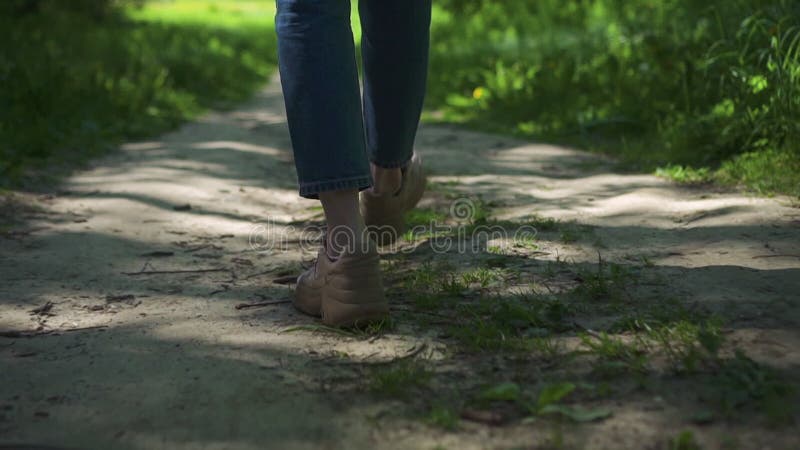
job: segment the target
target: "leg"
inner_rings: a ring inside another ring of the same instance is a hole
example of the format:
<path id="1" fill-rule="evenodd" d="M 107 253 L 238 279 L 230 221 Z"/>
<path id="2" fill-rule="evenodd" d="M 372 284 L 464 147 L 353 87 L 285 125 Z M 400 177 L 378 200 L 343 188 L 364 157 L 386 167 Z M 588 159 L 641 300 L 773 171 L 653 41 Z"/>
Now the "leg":
<path id="1" fill-rule="evenodd" d="M 364 221 L 359 209 L 359 202 L 358 191 L 354 189 L 320 192 L 319 197 L 322 204 L 328 230 L 326 236 L 326 250 L 329 257 L 334 259 L 344 253 L 353 253 L 355 245 L 361 245 L 365 228 Z"/>
<path id="2" fill-rule="evenodd" d="M 368 227 L 377 231 L 377 239 L 382 244 L 391 243 L 401 235 L 405 226 L 405 213 L 416 205 L 423 194 L 426 182 L 420 156 L 413 152 L 413 145 L 423 104 L 427 74 L 431 12 L 431 0 L 360 0 L 359 7 L 362 30 L 362 45 L 364 76 L 364 92 L 363 99 L 367 149 L 375 184 L 371 190 L 361 194 L 361 209 Z"/>
<path id="3" fill-rule="evenodd" d="M 368 155 L 372 164 L 371 170 L 375 181 L 375 193 L 385 190 L 395 191 L 400 188 L 401 176 L 399 168 L 407 164 L 412 155 L 414 141 L 424 99 L 427 74 L 431 9 L 431 0 L 362 0 L 358 3 L 362 28 L 362 45 L 364 76 L 364 96 L 363 103 Z"/>
<path id="4" fill-rule="evenodd" d="M 339 190 L 359 190 L 367 188 L 371 183 L 366 151 L 353 39 L 350 24 L 350 1 L 338 0 L 277 0 L 276 29 L 278 36 L 278 51 L 281 79 L 300 188 L 300 195 L 307 198 L 318 198 L 320 192 Z"/>
<path id="5" fill-rule="evenodd" d="M 353 39 L 350 27 L 350 3 L 344 0 L 277 0 L 276 28 L 278 35 L 279 65 L 301 196 L 321 199 L 328 228 L 327 243 L 319 253 L 315 264 L 298 277 L 293 303 L 300 311 L 321 316 L 325 324 L 346 326 L 385 317 L 389 313 L 382 284 L 377 248 L 371 241 L 362 242 L 364 223 L 359 210 L 358 191 L 371 185 L 370 172 L 366 151 Z"/>
<path id="6" fill-rule="evenodd" d="M 277 0 L 276 30 L 278 34 L 279 65 L 301 196 L 321 199 L 329 228 L 343 232 L 347 226 L 355 237 L 364 227 L 358 208 L 358 190 L 368 187 L 371 181 L 366 156 L 360 98 L 353 40 L 350 24 L 350 8 L 348 1 Z M 340 246 L 328 245 L 329 255 L 339 254 Z"/>

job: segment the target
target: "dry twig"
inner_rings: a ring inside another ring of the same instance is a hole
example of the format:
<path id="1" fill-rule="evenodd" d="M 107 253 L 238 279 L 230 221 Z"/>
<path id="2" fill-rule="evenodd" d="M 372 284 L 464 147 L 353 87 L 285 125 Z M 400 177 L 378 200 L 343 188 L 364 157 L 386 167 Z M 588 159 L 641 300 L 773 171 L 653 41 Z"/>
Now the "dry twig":
<path id="1" fill-rule="evenodd" d="M 249 303 L 239 303 L 234 307 L 238 310 L 249 308 L 267 306 L 271 305 L 288 303 L 292 301 L 289 299 L 285 299 L 281 300 L 274 300 L 261 302 Z"/>
<path id="2" fill-rule="evenodd" d="M 221 268 L 217 268 L 213 269 L 205 269 L 183 270 L 153 270 L 149 271 L 129 272 L 121 272 L 122 274 L 132 276 L 142 275 L 161 274 L 173 274 L 194 273 L 198 273 L 219 272 L 226 271 L 229 269 Z"/>

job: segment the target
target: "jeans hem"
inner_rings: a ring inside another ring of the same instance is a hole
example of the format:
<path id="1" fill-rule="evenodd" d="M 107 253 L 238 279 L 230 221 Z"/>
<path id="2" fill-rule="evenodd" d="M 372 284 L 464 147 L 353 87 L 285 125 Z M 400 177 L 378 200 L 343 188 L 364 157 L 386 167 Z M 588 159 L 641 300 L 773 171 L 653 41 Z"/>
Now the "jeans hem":
<path id="1" fill-rule="evenodd" d="M 299 196 L 310 199 L 318 199 L 320 192 L 332 191 L 350 189 L 357 189 L 360 191 L 372 186 L 372 180 L 370 175 L 362 176 L 342 178 L 315 182 L 301 183 L 299 189 Z"/>
<path id="2" fill-rule="evenodd" d="M 398 162 L 381 162 L 374 159 L 370 158 L 370 162 L 375 165 L 381 168 L 387 169 L 402 168 L 406 166 L 411 160 L 414 154 Z"/>

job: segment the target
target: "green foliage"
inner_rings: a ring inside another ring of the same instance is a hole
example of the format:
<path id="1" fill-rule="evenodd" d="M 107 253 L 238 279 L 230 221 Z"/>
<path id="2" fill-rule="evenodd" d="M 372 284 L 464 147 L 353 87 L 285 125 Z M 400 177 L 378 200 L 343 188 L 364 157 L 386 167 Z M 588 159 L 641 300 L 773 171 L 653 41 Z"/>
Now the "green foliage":
<path id="1" fill-rule="evenodd" d="M 571 393 L 576 389 L 576 385 L 569 382 L 563 382 L 547 385 L 541 390 L 539 394 L 533 409 L 537 413 L 541 413 L 558 402 Z"/>
<path id="2" fill-rule="evenodd" d="M 562 382 L 546 385 L 540 392 L 536 400 L 533 404 L 528 406 L 529 411 L 535 415 L 554 415 L 564 417 L 575 422 L 588 422 L 605 419 L 613 414 L 610 410 L 603 408 L 599 408 L 591 409 L 578 406 L 568 405 L 562 404 L 561 401 L 577 389 L 578 386 L 570 382 Z"/>
<path id="3" fill-rule="evenodd" d="M 609 327 L 610 332 L 628 332 L 649 331 L 654 328 L 668 326 L 681 322 L 699 325 L 710 320 L 714 323 L 718 323 L 717 319 L 710 318 L 707 312 L 689 307 L 686 303 L 674 298 L 665 298 L 652 302 L 648 302 L 638 306 L 639 310 L 629 310 Z"/>
<path id="4" fill-rule="evenodd" d="M 515 401 L 519 399 L 522 390 L 518 384 L 511 382 L 505 382 L 491 387 L 482 392 L 478 399 L 489 401 Z"/>
<path id="5" fill-rule="evenodd" d="M 502 280 L 503 271 L 498 270 L 494 270 L 486 268 L 478 268 L 462 273 L 461 276 L 462 281 L 468 285 L 476 284 L 481 288 L 485 288 L 495 282 Z"/>
<path id="6" fill-rule="evenodd" d="M 784 425 L 791 422 L 796 409 L 796 390 L 793 385 L 781 379 L 774 370 L 760 364 L 747 357 L 743 352 L 737 350 L 735 357 L 724 361 L 719 370 L 709 381 L 710 399 L 715 406 L 726 416 L 731 416 L 738 410 L 751 406 L 762 412 L 776 425 Z"/>
<path id="7" fill-rule="evenodd" d="M 446 430 L 454 430 L 458 428 L 459 418 L 457 412 L 450 408 L 443 406 L 433 406 L 430 411 L 426 421 L 432 425 L 437 426 Z"/>
<path id="8" fill-rule="evenodd" d="M 469 288 L 462 280 L 460 275 L 449 271 L 451 267 L 446 264 L 433 264 L 426 262 L 408 276 L 404 281 L 405 289 L 411 296 L 417 306 L 424 309 L 440 308 L 451 302 L 453 296 L 458 296 Z"/>
<path id="9" fill-rule="evenodd" d="M 778 192 L 783 192 L 800 197 L 800 154 L 785 150 L 766 149 L 768 150 L 748 152 L 737 156 L 723 163 L 716 175 L 717 180 L 726 184 L 744 184 L 764 196 Z"/>
<path id="10" fill-rule="evenodd" d="M 708 361 L 717 361 L 717 354 L 723 342 L 723 338 L 720 326 L 717 321 L 708 321 L 698 325 L 687 321 L 681 321 L 672 325 L 656 328 L 649 330 L 649 336 L 658 344 L 673 367 L 676 371 L 694 372 L 700 369 L 701 364 Z"/>
<path id="11" fill-rule="evenodd" d="M 227 28 L 214 26 L 215 15 L 208 15 L 204 23 L 163 22 L 155 15 L 147 21 L 128 20 L 119 9 L 116 14 L 102 14 L 102 21 L 93 13 L 80 9 L 80 5 L 111 9 L 122 2 L 51 2 L 59 5 L 70 4 L 70 8 L 50 6 L 50 2 L 42 2 L 36 13 L 0 14 L 0 26 L 4 31 L 4 38 L 0 44 L 0 105 L 0 176 L 3 184 L 10 184 L 32 167 L 44 167 L 53 163 L 73 162 L 100 153 L 121 140 L 141 137 L 170 129 L 208 107 L 220 107 L 245 98 L 264 82 L 275 64 L 275 41 L 270 21 Z"/>
<path id="12" fill-rule="evenodd" d="M 425 229 L 431 229 L 433 224 L 443 223 L 448 218 L 445 214 L 429 209 L 416 208 L 407 212 L 405 217 L 406 225 L 410 228 L 418 227 Z"/>
<path id="13" fill-rule="evenodd" d="M 628 286 L 634 279 L 634 274 L 624 267 L 618 264 L 604 262 L 602 257 L 598 256 L 598 263 L 596 268 L 582 268 L 579 272 L 576 277 L 581 283 L 574 291 L 574 295 L 579 298 L 590 301 L 606 301 L 619 302 L 627 293 Z"/>
<path id="14" fill-rule="evenodd" d="M 144 0 L 71 0 L 67 1 L 61 0 L 4 0 L 0 5 L 0 16 L 22 17 L 28 15 L 61 13 L 66 12 L 80 15 L 97 20 L 102 20 L 119 13 L 122 6 L 142 6 Z"/>
<path id="15" fill-rule="evenodd" d="M 668 450 L 701 450 L 700 445 L 696 441 L 693 432 L 686 430 L 688 431 L 683 431 L 677 436 L 669 441 Z"/>
<path id="16" fill-rule="evenodd" d="M 493 130 L 570 141 L 577 135 L 582 146 L 616 153 L 637 169 L 672 165 L 665 173 L 694 182 L 712 167 L 743 152 L 791 155 L 797 161 L 800 149 L 800 3 L 789 0 L 583 0 L 519 2 L 444 0 L 435 5 L 429 98 L 428 105 L 443 112 L 443 118 Z M 776 157 L 754 157 L 779 174 L 741 168 L 743 161 L 722 171 L 728 181 L 742 182 L 763 192 L 797 192 L 796 172 L 780 164 Z"/>
<path id="17" fill-rule="evenodd" d="M 430 380 L 432 373 L 428 370 L 419 362 L 412 359 L 398 362 L 386 367 L 379 367 L 371 371 L 369 382 L 369 387 L 372 392 L 388 397 L 401 398 L 407 396 L 412 389 L 423 386 Z"/>
<path id="18" fill-rule="evenodd" d="M 572 327 L 571 319 L 573 312 L 570 306 L 559 299 L 533 293 L 520 293 L 512 296 L 482 296 L 477 301 L 458 305 L 456 313 L 462 320 L 450 327 L 451 334 L 467 347 L 477 350 L 529 350 L 537 346 L 536 339 L 557 332 L 564 331 Z"/>
<path id="19" fill-rule="evenodd" d="M 656 170 L 656 175 L 662 177 L 670 179 L 683 184 L 693 184 L 707 182 L 710 180 L 709 168 L 694 168 L 690 166 L 684 166 L 676 164 L 670 164 L 664 167 L 661 167 Z"/>
<path id="20" fill-rule="evenodd" d="M 535 397 L 528 395 L 517 383 L 505 382 L 490 387 L 481 392 L 477 399 L 480 403 L 495 402 L 509 402 L 517 404 L 533 416 L 555 416 L 564 417 L 575 422 L 587 422 L 605 419 L 612 414 L 610 410 L 603 408 L 590 409 L 579 406 L 567 405 L 561 402 L 578 389 L 578 385 L 570 382 L 557 382 L 544 385 Z"/>
<path id="21" fill-rule="evenodd" d="M 596 360 L 593 364 L 594 371 L 599 375 L 609 377 L 627 373 L 638 375 L 645 373 L 648 369 L 648 360 L 646 352 L 646 344 L 639 336 L 634 336 L 629 342 L 604 332 L 596 335 L 581 335 L 580 339 L 588 354 L 595 356 Z"/>

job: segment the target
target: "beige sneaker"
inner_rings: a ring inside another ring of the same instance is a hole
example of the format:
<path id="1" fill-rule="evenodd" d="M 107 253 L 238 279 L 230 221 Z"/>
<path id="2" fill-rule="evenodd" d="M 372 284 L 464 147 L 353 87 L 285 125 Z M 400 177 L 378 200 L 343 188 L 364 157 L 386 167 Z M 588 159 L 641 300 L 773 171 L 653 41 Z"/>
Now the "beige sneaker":
<path id="1" fill-rule="evenodd" d="M 346 327 L 383 319 L 388 315 L 388 304 L 386 300 L 382 283 L 376 244 L 370 240 L 368 244 L 357 246 L 356 252 L 343 254 L 334 261 L 330 260 L 324 247 L 319 251 L 315 264 L 298 277 L 293 304 L 298 310 L 311 315 L 322 316 L 322 320 L 326 325 Z"/>
<path id="2" fill-rule="evenodd" d="M 415 152 L 409 163 L 403 171 L 402 183 L 398 192 L 394 194 L 387 193 L 376 195 L 367 190 L 362 191 L 360 195 L 361 212 L 368 227 L 375 232 L 376 241 L 381 245 L 392 244 L 405 230 L 405 213 L 416 206 L 423 194 L 426 186 L 426 178 L 423 170 L 421 157 Z"/>

